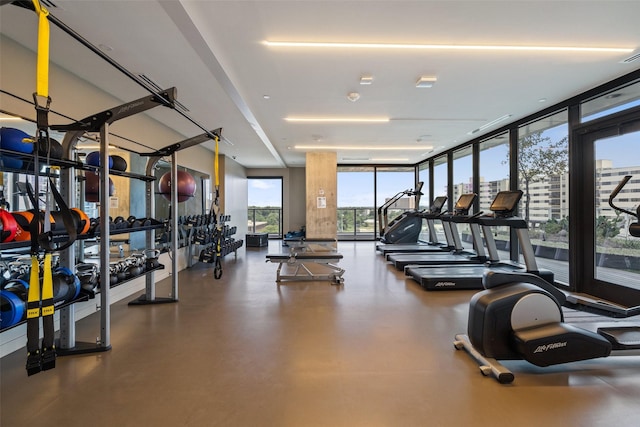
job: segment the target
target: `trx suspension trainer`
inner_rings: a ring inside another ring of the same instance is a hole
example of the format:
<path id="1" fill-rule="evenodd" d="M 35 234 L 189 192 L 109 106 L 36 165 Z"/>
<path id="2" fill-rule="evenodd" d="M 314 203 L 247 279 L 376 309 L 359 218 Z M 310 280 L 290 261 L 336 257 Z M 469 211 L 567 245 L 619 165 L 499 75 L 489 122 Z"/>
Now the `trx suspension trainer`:
<path id="1" fill-rule="evenodd" d="M 48 11 L 40 5 L 39 0 L 33 0 L 33 5 L 39 20 L 38 31 L 37 73 L 36 90 L 33 96 L 36 113 L 37 133 L 33 141 L 35 194 L 28 185 L 27 192 L 33 207 L 33 213 L 29 227 L 31 246 L 31 265 L 29 289 L 27 297 L 27 354 L 26 369 L 29 376 L 55 367 L 56 355 L 54 339 L 54 316 L 52 263 L 52 251 L 65 249 L 75 242 L 77 234 L 77 227 L 73 220 L 72 214 L 50 177 L 51 170 L 58 167 L 48 167 L 47 195 L 44 214 L 39 209 L 39 157 L 44 151 L 48 165 L 51 148 L 48 118 L 51 101 L 48 91 L 49 47 L 49 32 Z M 51 212 L 48 196 L 50 191 L 60 211 L 68 238 L 66 242 L 55 247 L 51 227 Z M 43 330 L 43 340 L 40 346 L 39 320 L 42 316 Z M 39 149 L 44 144 L 44 150 Z"/>
<path id="2" fill-rule="evenodd" d="M 30 224 L 31 246 L 31 263 L 30 282 L 27 303 L 27 356 L 26 369 L 29 376 L 41 371 L 54 368 L 56 356 L 54 343 L 53 304 L 53 284 L 51 268 L 51 253 L 46 251 L 43 260 L 42 292 L 40 282 L 40 215 L 38 197 L 34 196 L 32 202 L 34 206 L 34 213 Z M 48 113 L 51 102 L 48 90 L 49 34 L 48 10 L 40 5 L 39 0 L 33 0 L 33 5 L 38 18 L 38 38 L 36 80 L 36 91 L 33 95 L 36 114 L 37 133 L 34 143 L 39 144 L 42 140 L 49 142 L 48 123 Z M 39 194 L 38 172 L 39 174 L 38 150 L 34 145 L 35 192 Z M 43 317 L 43 336 L 42 349 L 39 344 L 39 317 Z M 44 223 L 50 225 L 47 212 L 44 217 Z M 45 105 L 40 104 L 41 99 L 45 99 Z"/>
<path id="3" fill-rule="evenodd" d="M 223 228 L 220 216 L 219 188 L 220 184 L 219 179 L 219 136 L 215 135 L 214 139 L 215 143 L 214 169 L 215 177 L 215 196 L 212 209 L 215 215 L 216 230 L 215 233 L 215 255 L 214 278 L 219 280 L 223 274 L 221 258 L 222 258 L 221 250 L 223 235 Z"/>

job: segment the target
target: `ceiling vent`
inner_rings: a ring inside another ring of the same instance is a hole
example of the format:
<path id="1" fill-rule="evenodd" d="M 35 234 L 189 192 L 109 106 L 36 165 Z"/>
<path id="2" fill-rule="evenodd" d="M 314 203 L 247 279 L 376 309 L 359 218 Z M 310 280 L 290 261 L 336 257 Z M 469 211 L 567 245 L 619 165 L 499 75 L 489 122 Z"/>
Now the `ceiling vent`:
<path id="1" fill-rule="evenodd" d="M 165 88 L 161 87 L 150 78 L 144 74 L 138 74 L 138 77 L 145 83 L 150 87 L 157 92 L 160 92 L 167 88 Z M 175 108 L 183 112 L 189 112 L 188 108 L 187 108 L 182 104 L 178 101 L 174 100 Z"/>
<path id="2" fill-rule="evenodd" d="M 633 55 L 619 62 L 622 63 L 630 63 L 640 59 L 640 51 L 636 51 Z"/>

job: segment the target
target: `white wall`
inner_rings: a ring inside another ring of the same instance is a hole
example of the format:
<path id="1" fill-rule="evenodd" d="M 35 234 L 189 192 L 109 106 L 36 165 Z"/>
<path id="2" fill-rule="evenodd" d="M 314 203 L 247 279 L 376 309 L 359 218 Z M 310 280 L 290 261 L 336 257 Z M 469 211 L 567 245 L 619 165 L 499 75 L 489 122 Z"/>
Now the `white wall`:
<path id="1" fill-rule="evenodd" d="M 222 191 L 222 195 L 224 199 L 224 214 L 232 216 L 229 225 L 237 227 L 236 239 L 244 239 L 247 232 L 247 222 L 248 212 L 247 208 L 248 192 L 246 169 L 242 166 L 227 156 L 224 160 L 224 187 Z"/>

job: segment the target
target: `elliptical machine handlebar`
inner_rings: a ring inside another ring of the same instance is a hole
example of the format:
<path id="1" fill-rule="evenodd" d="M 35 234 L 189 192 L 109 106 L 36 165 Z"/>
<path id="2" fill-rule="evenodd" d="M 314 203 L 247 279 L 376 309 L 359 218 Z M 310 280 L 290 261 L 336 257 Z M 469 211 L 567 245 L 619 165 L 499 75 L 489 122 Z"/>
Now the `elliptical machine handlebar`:
<path id="1" fill-rule="evenodd" d="M 628 214 L 636 218 L 640 218 L 640 204 L 637 208 L 635 213 L 620 207 L 616 206 L 613 202 L 615 198 L 622 189 L 628 182 L 632 177 L 631 175 L 625 175 L 611 194 L 608 200 L 608 203 L 614 210 Z M 640 237 L 640 223 L 636 222 L 629 225 L 629 232 L 632 236 L 636 237 Z"/>

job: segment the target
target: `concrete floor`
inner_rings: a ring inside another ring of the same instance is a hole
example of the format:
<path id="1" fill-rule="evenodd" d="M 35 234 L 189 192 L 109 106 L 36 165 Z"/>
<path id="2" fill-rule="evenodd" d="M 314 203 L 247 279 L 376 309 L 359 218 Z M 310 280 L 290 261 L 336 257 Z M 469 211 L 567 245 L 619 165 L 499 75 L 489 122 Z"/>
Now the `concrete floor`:
<path id="1" fill-rule="evenodd" d="M 153 306 L 127 306 L 125 301 L 114 304 L 111 313 L 112 351 L 96 354 L 59 357 L 56 368 L 27 378 L 25 367 L 25 350 L 1 358 L 0 426 L 75 426 L 352 426 L 637 426 L 640 413 L 640 358 L 631 355 L 569 364 L 542 369 L 517 360 L 506 363 L 517 375 L 513 385 L 502 385 L 480 374 L 477 366 L 465 352 L 453 349 L 454 334 L 466 331 L 468 303 L 473 291 L 426 292 L 383 260 L 374 250 L 374 242 L 340 242 L 345 282 L 342 288 L 319 282 L 275 284 L 276 265 L 264 262 L 266 253 L 282 250 L 280 241 L 270 241 L 270 248 L 241 248 L 237 260 L 225 259 L 223 279 L 215 281 L 211 264 L 199 264 L 180 273 L 180 302 Z M 94 315 L 77 322 L 79 340 L 92 341 L 98 333 L 99 319 Z M 166 280 L 159 284 L 158 295 L 170 282 Z"/>

